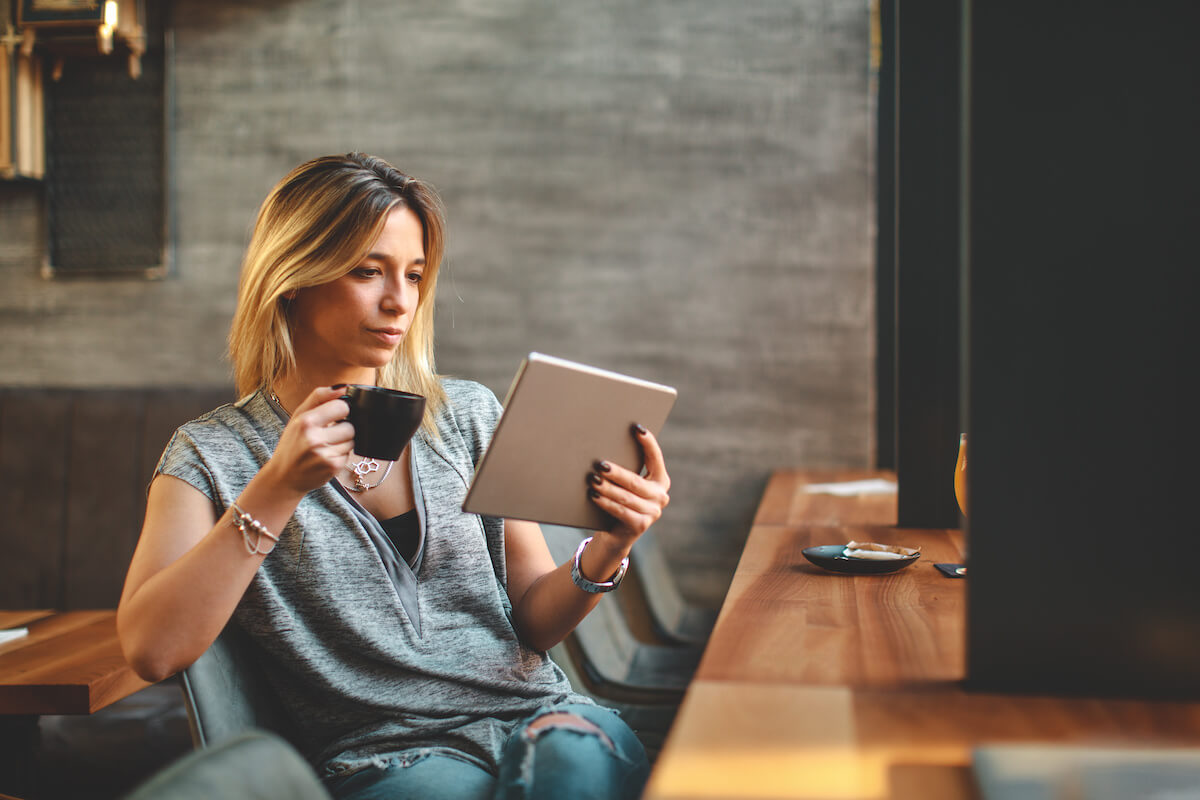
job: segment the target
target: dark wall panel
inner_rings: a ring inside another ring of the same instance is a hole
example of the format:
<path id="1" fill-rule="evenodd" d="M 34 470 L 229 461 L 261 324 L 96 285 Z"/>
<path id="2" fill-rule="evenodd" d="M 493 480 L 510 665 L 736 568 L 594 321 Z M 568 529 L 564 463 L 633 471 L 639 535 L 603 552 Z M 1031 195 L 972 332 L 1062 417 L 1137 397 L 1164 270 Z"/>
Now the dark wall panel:
<path id="1" fill-rule="evenodd" d="M 0 608 L 91 608 L 116 606 L 144 515 L 147 486 L 161 452 L 175 427 L 233 398 L 232 391 L 224 388 L 131 390 L 85 390 L 0 388 L 0 525 Z"/>
<path id="2" fill-rule="evenodd" d="M 137 392 L 98 391 L 76 396 L 72 411 L 72 436 L 68 458 L 65 550 L 63 566 L 64 606 L 70 608 L 115 607 L 119 598 L 125 570 L 129 564 L 144 508 L 137 488 L 143 484 L 138 474 L 143 396 Z"/>
<path id="3" fill-rule="evenodd" d="M 71 399 L 62 393 L 40 390 L 12 392 L 0 390 L 0 608 L 52 607 L 61 605 L 63 587 L 61 567 L 65 544 L 65 490 L 71 419 Z"/>

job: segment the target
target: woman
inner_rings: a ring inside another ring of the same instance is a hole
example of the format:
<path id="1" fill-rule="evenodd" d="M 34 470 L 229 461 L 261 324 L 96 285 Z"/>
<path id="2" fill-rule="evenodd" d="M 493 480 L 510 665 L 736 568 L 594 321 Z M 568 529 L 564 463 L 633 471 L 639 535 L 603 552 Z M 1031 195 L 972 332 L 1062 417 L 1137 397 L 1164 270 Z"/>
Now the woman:
<path id="1" fill-rule="evenodd" d="M 645 477 L 603 461 L 589 478 L 592 500 L 617 521 L 611 531 L 598 531 L 572 562 L 556 566 L 537 524 L 464 514 L 461 501 L 501 410 L 493 394 L 476 383 L 435 377 L 432 352 L 434 292 L 445 243 L 441 203 L 431 188 L 371 156 L 353 154 L 315 159 L 292 170 L 264 201 L 244 262 L 230 345 L 240 399 L 180 428 L 167 446 L 150 486 L 144 527 L 129 570 L 117 615 L 121 644 L 132 666 L 147 680 L 160 680 L 188 666 L 206 650 L 230 620 L 250 638 L 269 681 L 291 717 L 298 741 L 339 798 L 637 797 L 647 774 L 646 754 L 620 718 L 576 693 L 544 652 L 568 634 L 618 575 L 634 541 L 659 517 L 668 500 L 669 477 L 654 435 L 635 427 L 646 461 Z M 401 458 L 389 466 L 355 456 L 342 385 L 376 383 L 425 395 L 426 417 Z"/>

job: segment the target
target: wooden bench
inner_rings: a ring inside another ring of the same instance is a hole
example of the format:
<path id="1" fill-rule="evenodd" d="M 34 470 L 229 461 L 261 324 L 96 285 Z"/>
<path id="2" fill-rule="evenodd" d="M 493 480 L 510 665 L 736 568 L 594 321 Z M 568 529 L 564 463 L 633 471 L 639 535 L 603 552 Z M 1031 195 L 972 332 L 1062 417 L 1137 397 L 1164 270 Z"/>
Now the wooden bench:
<path id="1" fill-rule="evenodd" d="M 232 388 L 78 389 L 0 387 L 0 608 L 54 608 L 58 609 L 115 608 L 144 514 L 146 487 L 161 453 L 175 427 L 233 398 Z"/>

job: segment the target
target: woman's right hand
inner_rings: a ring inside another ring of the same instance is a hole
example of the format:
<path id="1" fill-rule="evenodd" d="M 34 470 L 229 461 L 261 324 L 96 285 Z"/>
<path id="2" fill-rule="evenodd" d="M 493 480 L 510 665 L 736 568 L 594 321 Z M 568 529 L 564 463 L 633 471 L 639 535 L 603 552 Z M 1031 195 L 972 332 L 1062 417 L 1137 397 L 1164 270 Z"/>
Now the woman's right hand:
<path id="1" fill-rule="evenodd" d="M 346 419 L 349 412 L 348 404 L 342 398 L 345 388 L 318 387 L 295 409 L 282 434 L 274 454 L 263 468 L 279 485 L 301 495 L 319 487 L 334 477 L 347 463 L 354 444 L 354 428 Z"/>
<path id="2" fill-rule="evenodd" d="M 187 482 L 169 475 L 157 475 L 149 488 L 145 523 L 130 566 L 119 607 L 117 622 L 123 653 L 135 670 L 147 680 L 158 681 L 188 666 L 208 648 L 227 623 L 266 554 L 249 552 L 228 511 L 219 519 L 213 500 Z M 283 431 L 275 453 L 237 497 L 242 507 L 269 530 L 281 535 L 303 496 L 331 479 L 346 463 L 353 444 L 354 426 L 345 421 L 349 408 L 341 398 L 344 389 L 317 388 L 298 406 Z"/>

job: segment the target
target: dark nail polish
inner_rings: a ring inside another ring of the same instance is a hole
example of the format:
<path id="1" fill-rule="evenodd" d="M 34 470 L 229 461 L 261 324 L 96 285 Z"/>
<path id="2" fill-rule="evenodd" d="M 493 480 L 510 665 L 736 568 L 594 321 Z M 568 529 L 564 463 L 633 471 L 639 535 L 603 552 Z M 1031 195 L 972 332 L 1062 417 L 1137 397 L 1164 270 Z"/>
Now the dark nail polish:
<path id="1" fill-rule="evenodd" d="M 593 488 L 588 488 L 588 496 L 592 498 L 596 498 L 600 497 L 599 492 Z"/>
<path id="2" fill-rule="evenodd" d="M 331 386 L 331 389 L 338 390 L 346 388 L 349 384 L 342 383 Z"/>
<path id="3" fill-rule="evenodd" d="M 597 461 L 594 465 L 595 471 L 607 473 L 611 470 L 611 465 L 606 461 Z"/>
<path id="4" fill-rule="evenodd" d="M 637 423 L 632 424 L 632 430 L 635 435 L 644 435 L 648 432 L 646 428 L 642 425 Z"/>
<path id="5" fill-rule="evenodd" d="M 598 486 L 603 482 L 604 478 L 597 473 L 593 472 L 588 474 L 588 481 L 593 484 Z"/>

